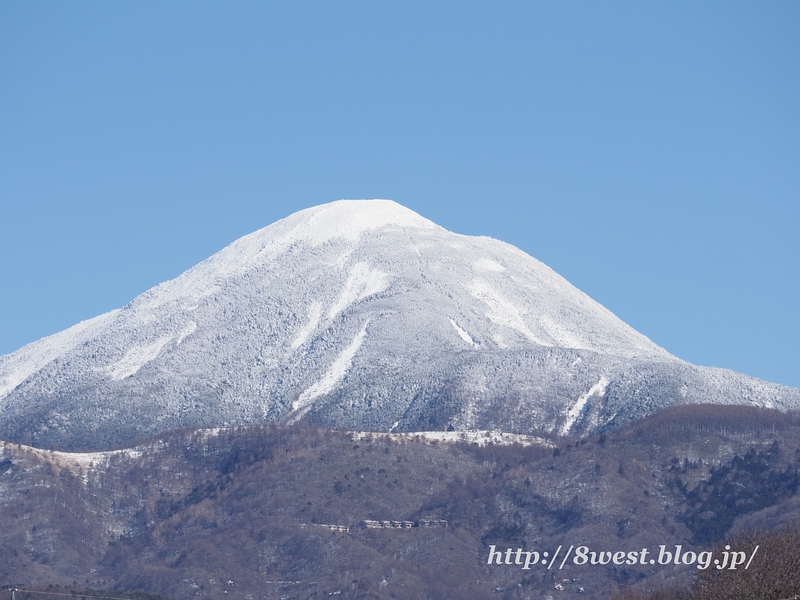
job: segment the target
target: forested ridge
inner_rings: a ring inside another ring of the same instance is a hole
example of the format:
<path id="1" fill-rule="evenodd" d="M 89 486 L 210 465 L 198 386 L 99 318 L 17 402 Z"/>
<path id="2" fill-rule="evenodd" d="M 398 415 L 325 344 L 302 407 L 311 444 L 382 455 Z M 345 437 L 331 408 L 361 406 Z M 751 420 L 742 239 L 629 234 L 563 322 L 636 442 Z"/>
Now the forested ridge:
<path id="1" fill-rule="evenodd" d="M 703 549 L 746 526 L 777 529 L 798 512 L 797 475 L 800 452 L 800 421 L 797 416 L 756 408 L 691 405 L 670 408 L 635 424 L 588 439 L 549 436 L 550 445 L 488 445 L 393 440 L 379 434 L 365 437 L 308 427 L 259 426 L 213 430 L 179 430 L 139 443 L 135 447 L 79 457 L 5 443 L 0 456 L 0 584 L 67 585 L 113 590 L 134 589 L 174 598 L 233 597 L 246 599 L 326 597 L 333 592 L 344 598 L 536 598 L 562 591 L 599 599 L 629 585 L 682 581 L 692 574 L 686 567 L 612 564 L 581 568 L 568 564 L 562 571 L 487 564 L 489 546 L 540 551 L 583 544 L 603 550 L 634 550 L 666 544 Z M 364 521 L 412 522 L 408 528 L 365 529 Z M 440 523 L 435 527 L 418 527 L 425 520 Z"/>

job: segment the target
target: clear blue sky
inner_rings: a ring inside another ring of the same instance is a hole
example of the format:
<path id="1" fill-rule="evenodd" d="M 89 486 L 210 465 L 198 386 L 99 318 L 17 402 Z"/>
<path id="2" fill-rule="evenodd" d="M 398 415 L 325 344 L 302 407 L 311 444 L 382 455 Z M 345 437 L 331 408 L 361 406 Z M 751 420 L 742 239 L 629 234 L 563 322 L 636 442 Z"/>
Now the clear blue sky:
<path id="1" fill-rule="evenodd" d="M 800 2 L 215 2 L 4 2 L 0 3 L 0 353 L 10 353 L 25 344 L 126 303 L 151 286 L 175 276 L 241 236 L 300 209 L 341 198 L 392 198 L 457 233 L 489 235 L 510 242 L 538 258 L 670 352 L 697 364 L 725 367 L 800 388 Z"/>

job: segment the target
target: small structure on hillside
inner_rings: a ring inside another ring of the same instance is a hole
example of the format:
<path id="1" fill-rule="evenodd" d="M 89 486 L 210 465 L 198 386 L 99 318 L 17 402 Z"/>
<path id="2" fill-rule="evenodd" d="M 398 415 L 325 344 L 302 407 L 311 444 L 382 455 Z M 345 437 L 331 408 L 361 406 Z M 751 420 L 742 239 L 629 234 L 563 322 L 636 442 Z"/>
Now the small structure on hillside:
<path id="1" fill-rule="evenodd" d="M 308 527 L 315 527 L 324 528 L 336 532 L 349 533 L 349 526 L 333 524 L 312 524 L 300 523 L 300 528 L 304 529 Z"/>
<path id="2" fill-rule="evenodd" d="M 362 528 L 371 529 L 408 529 L 422 527 L 428 528 L 431 527 L 447 527 L 447 521 L 442 519 L 435 519 L 427 518 L 417 522 L 404 520 L 363 520 L 360 524 Z"/>
<path id="3" fill-rule="evenodd" d="M 447 528 L 448 524 L 447 520 L 441 519 L 427 518 L 429 519 L 424 519 L 420 520 L 418 526 L 421 527 L 443 527 Z"/>

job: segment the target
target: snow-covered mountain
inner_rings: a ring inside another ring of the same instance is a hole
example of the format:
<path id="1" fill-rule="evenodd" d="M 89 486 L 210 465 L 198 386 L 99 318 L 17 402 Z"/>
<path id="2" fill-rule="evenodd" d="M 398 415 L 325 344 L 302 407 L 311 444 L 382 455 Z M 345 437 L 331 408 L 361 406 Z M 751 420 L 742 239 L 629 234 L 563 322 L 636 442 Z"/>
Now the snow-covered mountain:
<path id="1" fill-rule="evenodd" d="M 67 448 L 100 448 L 179 427 L 306 421 L 334 428 L 389 431 L 490 429 L 521 433 L 540 431 L 586 434 L 649 414 L 662 406 L 691 402 L 750 404 L 784 409 L 800 407 L 800 390 L 768 383 L 729 371 L 692 366 L 670 355 L 540 262 L 512 246 L 493 239 L 454 234 L 390 200 L 342 201 L 307 209 L 242 238 L 180 276 L 147 291 L 125 307 L 84 322 L 0 358 L 0 439 Z"/>

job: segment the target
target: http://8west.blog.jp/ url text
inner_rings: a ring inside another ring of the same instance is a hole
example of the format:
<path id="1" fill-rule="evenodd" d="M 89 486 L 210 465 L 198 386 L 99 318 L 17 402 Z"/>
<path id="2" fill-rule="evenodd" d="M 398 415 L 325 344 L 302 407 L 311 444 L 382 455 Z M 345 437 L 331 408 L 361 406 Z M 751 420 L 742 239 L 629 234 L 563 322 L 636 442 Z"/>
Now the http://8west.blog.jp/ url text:
<path id="1" fill-rule="evenodd" d="M 561 545 L 553 552 L 526 551 L 521 548 L 511 548 L 497 549 L 496 545 L 490 545 L 487 564 L 517 566 L 524 570 L 530 570 L 534 568 L 561 569 L 568 565 L 584 566 L 601 565 L 696 565 L 697 569 L 705 570 L 712 566 L 719 570 L 725 569 L 734 570 L 749 567 L 760 546 L 755 546 L 752 552 L 734 551 L 727 545 L 715 555 L 714 551 L 695 552 L 690 550 L 684 552 L 681 544 L 668 549 L 666 545 L 659 545 L 657 552 L 646 548 L 630 551 L 596 551 L 584 545 L 576 546 L 572 545 L 565 551 Z"/>

